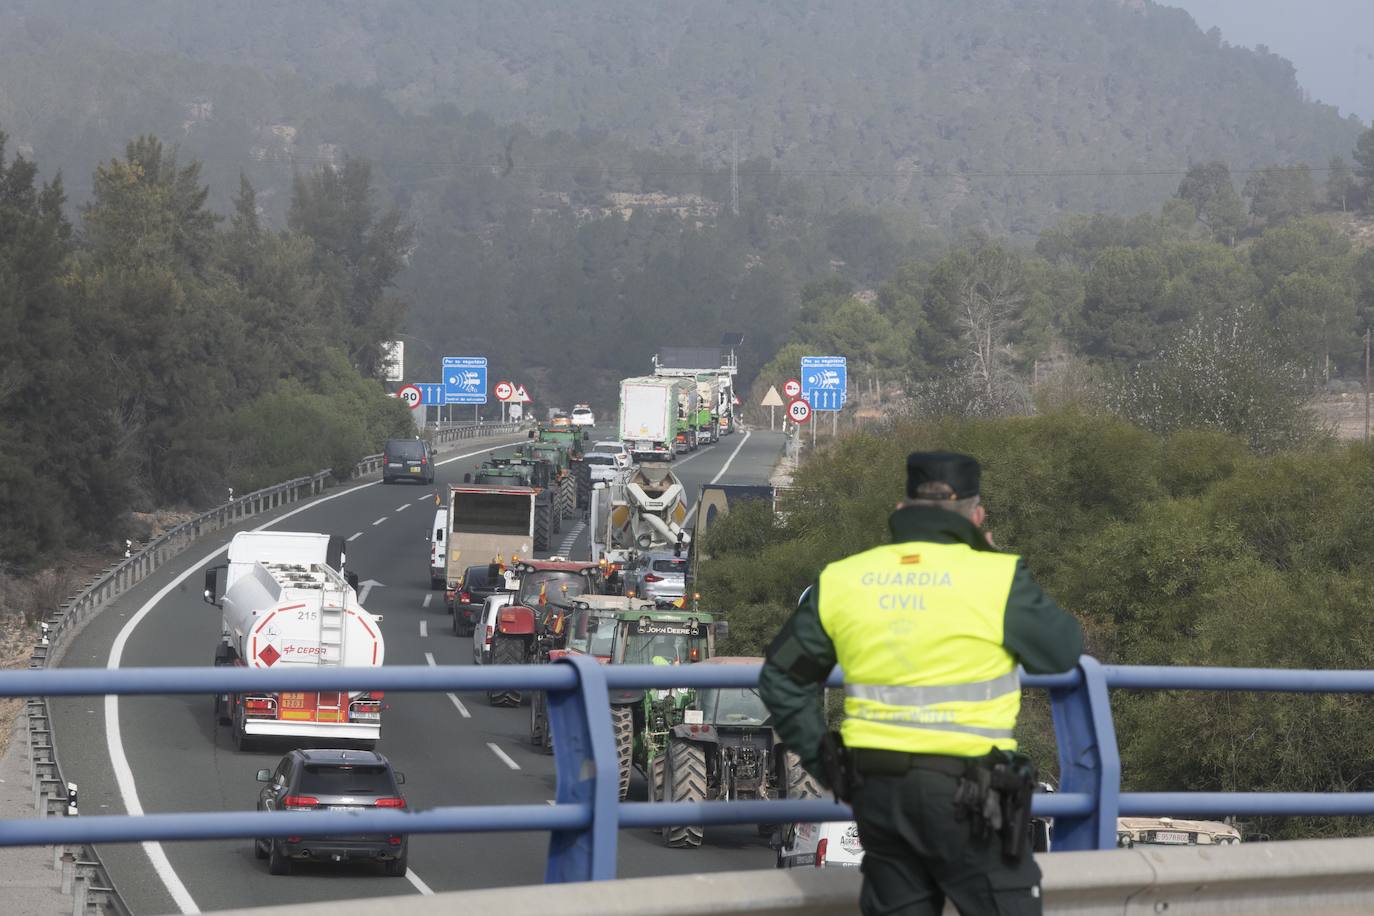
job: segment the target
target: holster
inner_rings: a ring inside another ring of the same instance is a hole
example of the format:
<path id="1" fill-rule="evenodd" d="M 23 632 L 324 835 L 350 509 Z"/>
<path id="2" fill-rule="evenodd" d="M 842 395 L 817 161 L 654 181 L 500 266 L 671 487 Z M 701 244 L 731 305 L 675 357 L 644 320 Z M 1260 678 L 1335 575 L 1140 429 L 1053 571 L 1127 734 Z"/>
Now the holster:
<path id="1" fill-rule="evenodd" d="M 826 782 L 837 799 L 846 803 L 850 803 L 853 790 L 856 786 L 857 773 L 853 767 L 840 734 L 835 731 L 829 731 L 823 737 L 821 743 L 821 762 Z"/>
<path id="2" fill-rule="evenodd" d="M 994 833 L 999 834 L 1004 858 L 1011 862 L 1019 861 L 1024 854 L 1029 837 L 1031 802 L 1037 780 L 1036 767 L 1028 756 L 1018 753 L 995 750 L 987 756 L 970 760 L 965 772 L 957 786 L 954 798 L 956 818 L 970 821 L 971 834 L 977 840 L 984 840 Z"/>

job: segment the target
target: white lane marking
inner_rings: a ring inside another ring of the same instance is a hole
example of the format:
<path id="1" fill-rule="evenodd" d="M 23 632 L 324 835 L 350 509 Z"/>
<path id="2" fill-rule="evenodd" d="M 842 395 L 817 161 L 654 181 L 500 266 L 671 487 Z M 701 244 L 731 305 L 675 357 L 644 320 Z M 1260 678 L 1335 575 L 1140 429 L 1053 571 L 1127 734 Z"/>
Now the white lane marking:
<path id="1" fill-rule="evenodd" d="M 415 887 L 417 891 L 423 895 L 434 895 L 434 892 L 413 870 L 407 869 L 405 876 L 410 883 Z"/>
<path id="2" fill-rule="evenodd" d="M 432 597 L 434 596 L 430 593 L 425 595 L 422 604 L 423 607 L 427 608 L 430 606 Z"/>
<path id="3" fill-rule="evenodd" d="M 347 541 L 350 542 L 354 541 L 362 536 L 364 532 L 359 531 L 348 538 L 347 537 Z"/>
<path id="4" fill-rule="evenodd" d="M 466 718 L 471 718 L 471 714 L 466 707 L 454 693 L 446 693 L 447 696 L 455 706 L 461 717 Z"/>
<path id="5" fill-rule="evenodd" d="M 431 501 L 435 500 L 433 495 L 425 495 L 416 500 L 416 502 L 422 502 L 427 500 Z"/>
<path id="6" fill-rule="evenodd" d="M 107 750 L 111 759 L 111 767 L 126 813 L 139 816 L 144 813 L 133 772 L 124 749 L 118 714 L 119 695 L 106 695 L 104 705 Z M 227 544 L 208 554 L 179 574 L 149 599 L 123 626 L 113 641 L 106 668 L 119 669 L 125 647 L 136 628 L 163 599 L 205 565 L 227 550 Z M 182 914 L 200 914 L 200 909 L 167 857 L 161 842 L 149 841 L 141 844 L 153 868 Z M 380 485 L 380 481 L 371 481 L 311 501 L 251 530 L 258 531 L 264 530 L 298 514 L 366 488 Z M 457 455 L 448 462 L 510 447 L 508 443 Z"/>
<path id="7" fill-rule="evenodd" d="M 424 656 L 428 665 L 433 666 L 437 665 L 434 655 L 429 652 L 425 652 Z"/>
<path id="8" fill-rule="evenodd" d="M 388 516 L 384 516 L 372 522 L 372 526 L 375 527 L 381 524 L 387 520 Z"/>
<path id="9" fill-rule="evenodd" d="M 578 537 L 586 527 L 586 522 L 579 521 L 570 531 L 570 532 L 562 541 L 559 548 L 559 554 L 566 556 L 570 553 Z"/>
<path id="10" fill-rule="evenodd" d="M 515 761 L 495 743 L 489 741 L 487 745 L 498 758 L 507 765 L 510 769 L 515 770 L 521 769 L 519 764 Z"/>
<path id="11" fill-rule="evenodd" d="M 411 504 L 403 504 L 399 506 L 393 511 L 398 512 L 404 511 L 409 508 Z"/>
<path id="12" fill-rule="evenodd" d="M 752 434 L 752 431 L 746 431 L 743 437 L 717 474 L 709 481 L 708 485 L 717 483 L 729 469 L 738 454 Z M 682 527 L 686 527 L 691 521 L 699 506 L 699 500 L 693 506 L 685 518 Z"/>
<path id="13" fill-rule="evenodd" d="M 420 635 L 423 639 L 428 637 L 427 624 L 427 620 L 421 620 L 419 625 L 420 631 Z"/>

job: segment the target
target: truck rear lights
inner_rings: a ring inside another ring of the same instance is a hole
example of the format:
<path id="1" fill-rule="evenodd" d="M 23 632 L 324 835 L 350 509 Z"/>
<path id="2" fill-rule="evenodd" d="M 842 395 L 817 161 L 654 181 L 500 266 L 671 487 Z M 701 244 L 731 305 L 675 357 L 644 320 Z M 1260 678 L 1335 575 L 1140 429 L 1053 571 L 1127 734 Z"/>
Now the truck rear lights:
<path id="1" fill-rule="evenodd" d="M 399 846 L 403 843 L 402 837 L 396 836 L 389 836 L 388 839 L 388 844 L 392 846 Z"/>
<path id="2" fill-rule="evenodd" d="M 286 810 L 311 810 L 319 805 L 318 798 L 312 796 L 296 795 L 287 795 L 282 799 L 282 803 Z"/>
<path id="3" fill-rule="evenodd" d="M 376 799 L 374 803 L 374 807 L 385 808 L 402 808 L 406 807 L 405 799 L 399 797 L 384 797 Z"/>
<path id="4" fill-rule="evenodd" d="M 825 865 L 828 843 L 828 838 L 821 838 L 818 842 L 816 850 L 814 863 L 815 867 L 822 867 Z"/>
<path id="5" fill-rule="evenodd" d="M 258 718 L 274 718 L 276 714 L 276 701 L 270 698 L 246 698 L 243 702 L 246 716 Z"/>
<path id="6" fill-rule="evenodd" d="M 372 700 L 381 701 L 384 697 L 384 691 L 371 691 L 367 696 Z"/>

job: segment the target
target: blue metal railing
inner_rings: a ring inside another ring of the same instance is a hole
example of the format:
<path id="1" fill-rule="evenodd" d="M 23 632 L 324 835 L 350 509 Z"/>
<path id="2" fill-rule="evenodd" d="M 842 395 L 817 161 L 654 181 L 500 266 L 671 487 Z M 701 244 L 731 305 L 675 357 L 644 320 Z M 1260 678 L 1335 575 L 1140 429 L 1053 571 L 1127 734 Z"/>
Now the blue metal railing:
<path id="1" fill-rule="evenodd" d="M 570 657 L 550 666 L 332 668 L 303 670 L 254 670 L 239 668 L 49 669 L 0 672 L 0 696 L 145 695 L 239 693 L 255 690 L 382 690 L 390 692 L 471 691 L 507 688 L 548 691 L 557 780 L 555 805 L 447 806 L 421 811 L 297 812 L 229 812 L 0 820 L 0 846 L 309 835 L 324 833 L 425 833 L 548 830 L 551 834 L 545 879 L 550 882 L 614 878 L 618 829 L 690 824 L 714 825 L 848 820 L 849 807 L 827 800 L 805 800 L 672 803 L 618 801 L 618 760 L 609 715 L 609 688 L 743 687 L 757 684 L 758 666 L 603 666 L 585 657 Z M 1058 745 L 1061 791 L 1035 797 L 1036 813 L 1054 817 L 1057 850 L 1114 849 L 1118 815 L 1291 815 L 1374 814 L 1374 793 L 1121 793 L 1117 744 L 1108 699 L 1108 689 L 1234 690 L 1315 693 L 1374 693 L 1374 672 L 1104 666 L 1084 656 L 1076 670 L 1060 675 L 1023 676 L 1024 685 L 1049 691 Z M 838 668 L 828 683 L 842 684 Z"/>

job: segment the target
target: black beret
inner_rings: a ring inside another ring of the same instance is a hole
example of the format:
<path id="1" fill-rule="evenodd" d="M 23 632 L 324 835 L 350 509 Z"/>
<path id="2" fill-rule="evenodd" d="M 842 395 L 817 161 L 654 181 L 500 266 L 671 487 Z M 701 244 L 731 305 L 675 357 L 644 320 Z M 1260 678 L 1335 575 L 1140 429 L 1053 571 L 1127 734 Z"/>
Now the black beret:
<path id="1" fill-rule="evenodd" d="M 981 472 L 979 462 L 971 456 L 948 452 L 913 452 L 907 458 L 907 497 L 911 499 L 963 499 L 979 495 Z M 942 483 L 952 489 L 953 495 L 936 493 L 920 493 L 918 489 L 921 484 Z"/>

